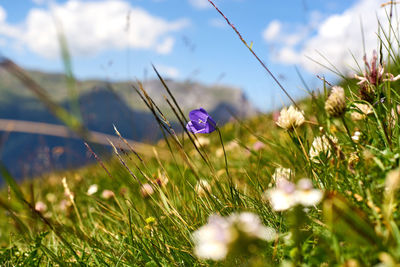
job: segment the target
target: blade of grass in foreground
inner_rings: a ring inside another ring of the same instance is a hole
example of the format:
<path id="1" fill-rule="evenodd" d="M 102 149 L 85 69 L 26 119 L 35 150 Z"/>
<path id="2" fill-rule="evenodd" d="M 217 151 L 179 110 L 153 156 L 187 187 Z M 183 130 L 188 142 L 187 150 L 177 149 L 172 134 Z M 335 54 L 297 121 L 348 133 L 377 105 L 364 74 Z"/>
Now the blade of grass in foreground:
<path id="1" fill-rule="evenodd" d="M 54 20 L 56 27 L 57 31 L 57 35 L 60 47 L 60 51 L 64 68 L 65 73 L 68 92 L 70 100 L 70 110 L 73 115 L 78 121 L 82 122 L 82 117 L 79 104 L 79 94 L 76 81 L 73 72 L 72 67 L 72 63 L 71 58 L 68 47 L 68 43 L 65 37 L 61 22 L 54 16 Z"/>
<path id="2" fill-rule="evenodd" d="M 214 3 L 212 0 L 208 0 L 208 1 L 217 11 L 226 21 L 228 24 L 235 32 L 243 43 L 249 50 L 257 60 L 267 72 L 273 79 L 294 105 L 299 109 L 299 108 L 295 101 L 294 100 L 287 91 L 281 84 L 277 78 L 275 76 L 265 64 L 258 56 L 254 51 L 251 46 L 249 46 L 240 33 L 237 29 L 222 12 Z"/>
<path id="3" fill-rule="evenodd" d="M 72 115 L 60 105 L 55 102 L 51 98 L 43 88 L 39 85 L 30 77 L 16 64 L 12 61 L 4 57 L 0 58 L 0 67 L 2 67 L 8 72 L 15 77 L 24 84 L 26 88 L 33 92 L 39 99 L 49 110 L 56 117 L 69 128 L 76 133 L 85 140 L 89 140 L 89 134 L 87 130 L 81 122 L 77 118 Z"/>
<path id="4" fill-rule="evenodd" d="M 28 207 L 29 210 L 40 218 L 42 222 L 48 226 L 57 236 L 61 241 L 70 251 L 78 263 L 80 261 L 78 254 L 75 251 L 70 243 L 66 240 L 58 229 L 47 219 L 43 216 L 41 212 L 37 211 L 33 205 L 26 200 L 23 194 L 15 180 L 4 165 L 0 162 L 0 173 L 1 175 L 6 181 L 10 187 L 16 195 L 19 201 L 21 202 Z"/>

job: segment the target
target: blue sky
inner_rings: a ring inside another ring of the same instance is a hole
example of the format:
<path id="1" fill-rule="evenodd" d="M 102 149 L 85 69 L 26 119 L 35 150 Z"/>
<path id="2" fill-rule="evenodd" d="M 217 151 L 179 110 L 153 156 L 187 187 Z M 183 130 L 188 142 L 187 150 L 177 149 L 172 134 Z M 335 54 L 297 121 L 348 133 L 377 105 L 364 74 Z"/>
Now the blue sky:
<path id="1" fill-rule="evenodd" d="M 76 0 L 61 1 L 29 0 L 14 1 L 2 0 L 0 4 L 0 53 L 25 67 L 49 71 L 62 71 L 54 22 L 56 18 L 65 33 L 73 58 L 73 71 L 78 78 L 99 78 L 113 80 L 141 79 L 155 76 L 150 67 L 153 62 L 163 75 L 180 80 L 195 80 L 209 84 L 222 83 L 242 88 L 250 100 L 259 108 L 265 111 L 277 108 L 284 103 L 290 103 L 219 15 L 205 0 L 106 0 L 102 1 Z M 378 6 L 386 1 L 372 0 L 290 0 L 286 1 L 268 0 L 215 0 L 217 5 L 233 23 L 248 42 L 253 42 L 254 50 L 280 80 L 294 98 L 306 95 L 293 67 L 297 65 L 312 88 L 321 87 L 320 81 L 315 78 L 315 74 L 327 75 L 327 71 L 309 60 L 306 55 L 319 61 L 317 50 L 326 56 L 343 72 L 352 64 L 351 50 L 360 60 L 363 53 L 360 26 L 362 20 L 366 37 L 367 55 L 376 45 L 377 17 L 383 20 L 386 11 Z"/>

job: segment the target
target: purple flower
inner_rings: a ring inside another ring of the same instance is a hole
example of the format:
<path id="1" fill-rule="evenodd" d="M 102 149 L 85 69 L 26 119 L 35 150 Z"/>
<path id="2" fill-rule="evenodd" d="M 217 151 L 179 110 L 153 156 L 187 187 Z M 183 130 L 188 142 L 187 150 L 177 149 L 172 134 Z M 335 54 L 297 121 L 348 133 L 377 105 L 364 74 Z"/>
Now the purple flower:
<path id="1" fill-rule="evenodd" d="M 196 109 L 191 111 L 189 114 L 190 121 L 188 122 L 186 126 L 187 130 L 191 132 L 196 134 L 199 133 L 210 133 L 216 130 L 216 124 L 215 122 L 206 111 L 202 108 L 198 109 Z"/>

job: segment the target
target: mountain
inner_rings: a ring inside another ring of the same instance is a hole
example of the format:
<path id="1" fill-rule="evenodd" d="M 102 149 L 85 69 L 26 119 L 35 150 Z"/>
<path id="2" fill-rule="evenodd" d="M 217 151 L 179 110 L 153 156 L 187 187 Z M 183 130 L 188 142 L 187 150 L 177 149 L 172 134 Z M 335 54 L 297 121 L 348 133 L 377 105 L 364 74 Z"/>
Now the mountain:
<path id="1" fill-rule="evenodd" d="M 157 141 L 162 135 L 152 115 L 147 109 L 134 90 L 131 82 L 112 82 L 97 80 L 76 81 L 76 87 L 79 92 L 79 96 L 74 103 L 79 107 L 80 113 L 85 126 L 90 130 L 114 135 L 113 125 L 115 125 L 123 136 L 132 140 L 150 143 Z M 1 160 L 8 168 L 14 176 L 19 178 L 38 175 L 42 173 L 59 169 L 72 168 L 88 163 L 91 157 L 88 153 L 81 140 L 34 134 L 10 132 L 0 129 L 0 154 Z M 254 115 L 256 111 L 239 89 L 226 86 L 208 86 L 192 82 L 182 82 L 167 80 L 167 84 L 185 113 L 192 109 L 200 107 L 207 109 L 217 122 L 221 125 L 229 120 L 232 113 L 240 117 L 246 117 Z M 15 78 L 3 70 L 0 70 L 0 119 L 8 119 L 57 124 L 62 124 L 59 120 L 51 114 L 37 98 Z M 71 104 L 68 94 L 66 79 L 63 74 L 53 74 L 34 71 L 27 72 L 37 83 L 41 85 L 54 100 L 68 110 Z M 172 113 L 164 99 L 166 92 L 159 80 L 150 80 L 143 83 L 143 87 L 171 121 L 176 131 L 180 131 L 180 126 L 176 123 Z M 101 148 L 95 147 L 107 154 L 108 148 Z"/>

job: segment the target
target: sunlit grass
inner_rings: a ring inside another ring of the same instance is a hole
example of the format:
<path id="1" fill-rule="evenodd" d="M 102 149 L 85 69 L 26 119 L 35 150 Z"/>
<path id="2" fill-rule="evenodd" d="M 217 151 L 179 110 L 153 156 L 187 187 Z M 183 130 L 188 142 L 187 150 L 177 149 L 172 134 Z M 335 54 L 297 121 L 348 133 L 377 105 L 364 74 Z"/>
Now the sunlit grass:
<path id="1" fill-rule="evenodd" d="M 165 137 L 154 148 L 153 155 L 138 154 L 133 146 L 129 151 L 119 149 L 119 144 L 114 142 L 115 158 L 104 161 L 89 144 L 88 149 L 98 163 L 78 170 L 51 174 L 17 185 L 5 169 L 1 168 L 2 176 L 6 178 L 8 185 L 1 193 L 0 204 L 4 216 L 0 216 L 0 261 L 9 266 L 47 265 L 196 266 L 210 265 L 237 266 L 266 266 L 271 265 L 300 266 L 396 266 L 400 261 L 400 238 L 398 205 L 400 142 L 399 120 L 400 98 L 396 77 L 400 73 L 398 57 L 389 48 L 390 65 L 376 55 L 366 65 L 364 74 L 358 73 L 359 77 L 342 81 L 335 90 L 322 80 L 321 91 L 314 90 L 309 97 L 282 111 L 278 117 L 274 114 L 262 115 L 242 121 L 234 121 L 207 134 L 193 134 L 186 129 L 188 118 L 173 96 L 173 88 L 168 88 L 160 75 L 159 80 L 165 86 L 169 111 L 161 110 L 142 85 L 135 89 L 156 120 Z M 204 251 L 198 249 L 200 240 L 193 233 L 211 234 L 214 229 L 222 226 L 225 240 L 216 239 L 215 234 L 200 241 L 219 250 Z M 174 130 L 163 114 L 167 112 L 174 114 L 182 127 Z M 257 228 L 247 231 L 240 221 L 241 216 L 252 219 Z M 261 235 L 267 228 L 271 238 Z M 391 40 L 383 39 L 382 47 Z M 120 135 L 121 144 L 126 142 Z"/>

